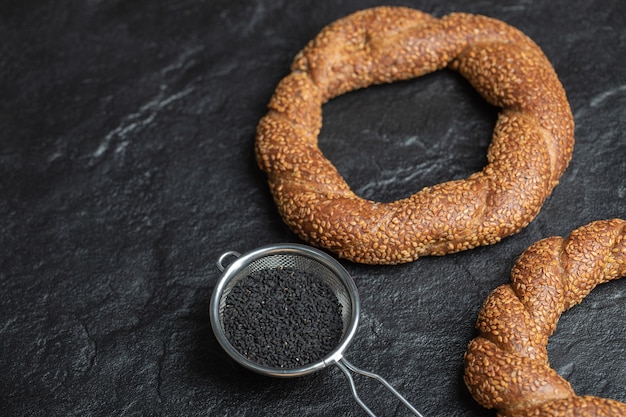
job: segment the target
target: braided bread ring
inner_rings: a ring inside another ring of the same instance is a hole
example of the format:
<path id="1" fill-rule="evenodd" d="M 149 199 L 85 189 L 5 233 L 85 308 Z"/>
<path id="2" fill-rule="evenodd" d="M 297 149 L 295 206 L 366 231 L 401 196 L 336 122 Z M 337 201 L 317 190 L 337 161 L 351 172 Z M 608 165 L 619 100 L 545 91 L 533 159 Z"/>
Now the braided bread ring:
<path id="1" fill-rule="evenodd" d="M 518 232 L 533 220 L 567 166 L 572 155 L 574 122 L 564 90 L 548 60 L 537 45 L 518 30 L 500 21 L 477 15 L 451 14 L 440 19 L 416 10 L 400 7 L 379 7 L 354 13 L 329 25 L 295 57 L 291 73 L 280 82 L 268 106 L 270 111 L 259 121 L 255 144 L 257 163 L 266 174 L 274 200 L 285 223 L 304 240 L 334 252 L 340 256 L 360 263 L 391 264 L 409 262 L 425 255 L 442 255 L 498 242 L 501 238 Z M 389 203 L 374 202 L 356 196 L 329 160 L 324 157 L 316 143 L 322 123 L 322 104 L 333 97 L 362 87 L 416 77 L 445 67 L 456 70 L 469 81 L 488 102 L 502 108 L 493 135 L 484 169 L 464 180 L 452 181 L 425 188 L 408 198 Z"/>
<path id="2" fill-rule="evenodd" d="M 548 339 L 552 334 L 562 313 L 578 303 L 598 285 L 626 275 L 626 221 L 615 219 L 594 222 L 573 231 L 567 239 L 552 237 L 537 242 L 523 253 L 512 268 L 511 283 L 496 288 L 485 301 L 479 313 L 476 326 L 481 335 L 470 342 L 465 358 L 465 382 L 473 397 L 484 407 L 498 409 L 498 416 L 515 417 L 537 416 L 574 417 L 626 416 L 626 403 L 590 396 L 577 396 L 568 382 L 556 373 L 548 364 L 547 347 Z"/>

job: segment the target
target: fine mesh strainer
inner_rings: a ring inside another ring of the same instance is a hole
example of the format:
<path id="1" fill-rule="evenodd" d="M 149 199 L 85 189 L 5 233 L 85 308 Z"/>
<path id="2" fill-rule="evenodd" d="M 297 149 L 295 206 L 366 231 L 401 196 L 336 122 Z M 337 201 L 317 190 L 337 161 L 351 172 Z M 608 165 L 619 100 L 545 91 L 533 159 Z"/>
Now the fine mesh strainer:
<path id="1" fill-rule="evenodd" d="M 357 287 L 348 272 L 333 258 L 318 250 L 308 246 L 296 244 L 275 244 L 258 248 L 243 255 L 234 251 L 227 252 L 218 257 L 217 266 L 222 274 L 213 292 L 210 305 L 210 319 L 213 330 L 218 341 L 227 354 L 242 366 L 260 374 L 276 377 L 296 377 L 315 372 L 330 365 L 337 365 L 347 377 L 353 397 L 369 416 L 376 417 L 369 407 L 361 400 L 357 393 L 355 383 L 350 371 L 376 380 L 384 386 L 394 395 L 415 415 L 423 417 L 407 400 L 379 375 L 359 369 L 346 360 L 343 354 L 355 335 L 359 319 L 360 303 Z M 223 317 L 228 295 L 240 280 L 263 269 L 290 268 L 307 272 L 322 280 L 331 288 L 342 308 L 343 331 L 337 346 L 324 357 L 314 362 L 293 368 L 277 368 L 263 365 L 249 359 L 238 351 L 228 339 L 225 331 Z M 224 265 L 227 258 L 237 258 L 228 266 Z"/>

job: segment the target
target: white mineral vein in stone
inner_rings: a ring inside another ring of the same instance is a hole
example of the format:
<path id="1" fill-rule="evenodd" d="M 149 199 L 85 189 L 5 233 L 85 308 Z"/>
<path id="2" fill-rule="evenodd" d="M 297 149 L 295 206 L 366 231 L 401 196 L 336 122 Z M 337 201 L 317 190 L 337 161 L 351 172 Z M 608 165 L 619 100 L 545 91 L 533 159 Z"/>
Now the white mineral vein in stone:
<path id="1" fill-rule="evenodd" d="M 593 96 L 589 101 L 588 105 L 582 106 L 574 115 L 575 119 L 578 119 L 585 115 L 590 108 L 595 108 L 604 105 L 607 100 L 613 96 L 618 95 L 622 93 L 626 93 L 626 85 L 621 85 L 599 93 Z"/>
<path id="2" fill-rule="evenodd" d="M 193 91 L 193 87 L 189 87 L 177 93 L 168 96 L 164 94 L 165 87 L 163 85 L 160 92 L 151 100 L 140 107 L 138 111 L 124 117 L 121 123 L 107 134 L 96 150 L 92 155 L 93 158 L 99 158 L 109 149 L 114 138 L 119 138 L 122 140 L 116 148 L 116 152 L 121 152 L 127 145 L 130 138 L 130 133 L 135 134 L 136 131 L 148 125 L 153 121 L 160 111 L 172 103 L 184 97 Z"/>
<path id="3" fill-rule="evenodd" d="M 612 96 L 626 91 L 626 85 L 622 85 L 617 87 L 600 93 L 593 97 L 590 102 L 590 107 L 595 107 L 599 105 L 607 99 Z"/>
<path id="4" fill-rule="evenodd" d="M 99 158 L 109 149 L 114 138 L 118 137 L 123 140 L 116 148 L 116 153 L 122 152 L 126 148 L 130 134 L 150 124 L 155 118 L 159 112 L 170 104 L 184 97 L 194 90 L 190 87 L 171 95 L 166 95 L 167 85 L 163 84 L 155 97 L 140 107 L 138 111 L 126 116 L 117 127 L 110 131 L 104 138 L 96 150 L 92 153 L 92 158 Z M 172 71 L 177 72 L 186 66 L 195 62 L 193 56 L 204 50 L 204 46 L 201 45 L 196 47 L 186 49 L 174 59 L 172 63 L 161 70 L 161 76 L 166 77 Z"/>
<path id="5" fill-rule="evenodd" d="M 195 47 L 184 50 L 174 61 L 174 62 L 161 70 L 161 75 L 166 76 L 169 72 L 181 69 L 195 63 L 195 59 L 192 59 L 193 56 L 204 50 L 204 45 L 200 45 Z"/>

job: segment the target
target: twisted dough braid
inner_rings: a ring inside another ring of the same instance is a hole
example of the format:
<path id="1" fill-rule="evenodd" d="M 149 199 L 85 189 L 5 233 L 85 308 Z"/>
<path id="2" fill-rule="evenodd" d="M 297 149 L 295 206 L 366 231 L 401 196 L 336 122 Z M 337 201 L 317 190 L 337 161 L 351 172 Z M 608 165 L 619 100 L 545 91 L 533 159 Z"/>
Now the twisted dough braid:
<path id="1" fill-rule="evenodd" d="M 465 383 L 476 400 L 485 407 L 498 409 L 498 416 L 515 417 L 537 416 L 554 417 L 575 417 L 626 416 L 626 404 L 612 400 L 590 396 L 580 397 L 574 393 L 569 383 L 555 372 L 548 363 L 547 348 L 548 339 L 552 334 L 562 313 L 580 302 L 597 285 L 626 275 L 626 221 L 616 219 L 607 221 L 597 221 L 576 230 L 567 238 L 551 237 L 535 243 L 522 254 L 512 269 L 511 282 L 495 289 L 486 299 L 478 317 L 476 326 L 481 335 L 470 343 L 465 356 Z"/>
<path id="2" fill-rule="evenodd" d="M 574 122 L 564 90 L 548 60 L 537 45 L 518 30 L 500 21 L 482 16 L 456 13 L 438 19 L 421 11 L 400 7 L 379 7 L 354 13 L 329 25 L 296 56 L 289 75 L 280 82 L 269 104 L 269 111 L 258 124 L 255 146 L 257 162 L 268 177 L 269 186 L 280 213 L 287 225 L 304 240 L 332 251 L 345 258 L 364 263 L 392 264 L 412 261 L 423 255 L 441 255 L 499 242 L 501 238 L 518 232 L 533 219 L 568 165 L 572 153 Z M 318 148 L 317 139 L 322 123 L 322 104 L 332 97 L 371 85 L 413 78 L 446 67 L 457 71 L 469 81 L 488 102 L 501 108 L 487 156 L 488 162 L 484 169 L 463 180 L 452 181 L 425 188 L 408 198 L 389 203 L 374 202 L 356 196 L 332 164 Z"/>

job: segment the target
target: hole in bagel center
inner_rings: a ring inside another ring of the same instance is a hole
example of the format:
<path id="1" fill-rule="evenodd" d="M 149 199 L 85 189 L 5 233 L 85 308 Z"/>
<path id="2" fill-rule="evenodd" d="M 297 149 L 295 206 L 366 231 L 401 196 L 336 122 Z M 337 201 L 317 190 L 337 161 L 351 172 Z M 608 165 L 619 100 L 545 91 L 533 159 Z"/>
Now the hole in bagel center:
<path id="1" fill-rule="evenodd" d="M 556 330 L 550 338 L 547 346 L 549 361 L 553 369 L 570 383 L 577 395 L 591 395 L 626 402 L 626 332 L 626 277 L 597 286 L 580 304 L 563 313 L 557 324 Z"/>
<path id="2" fill-rule="evenodd" d="M 482 169 L 487 162 L 486 153 L 497 117 L 498 109 L 488 104 L 463 77 L 450 70 L 443 70 L 410 80 L 368 87 L 333 98 L 323 106 L 323 124 L 319 137 L 319 146 L 324 155 L 332 162 L 355 193 L 364 198 L 381 202 L 390 202 L 410 196 L 425 187 L 453 180 L 463 179 Z"/>

